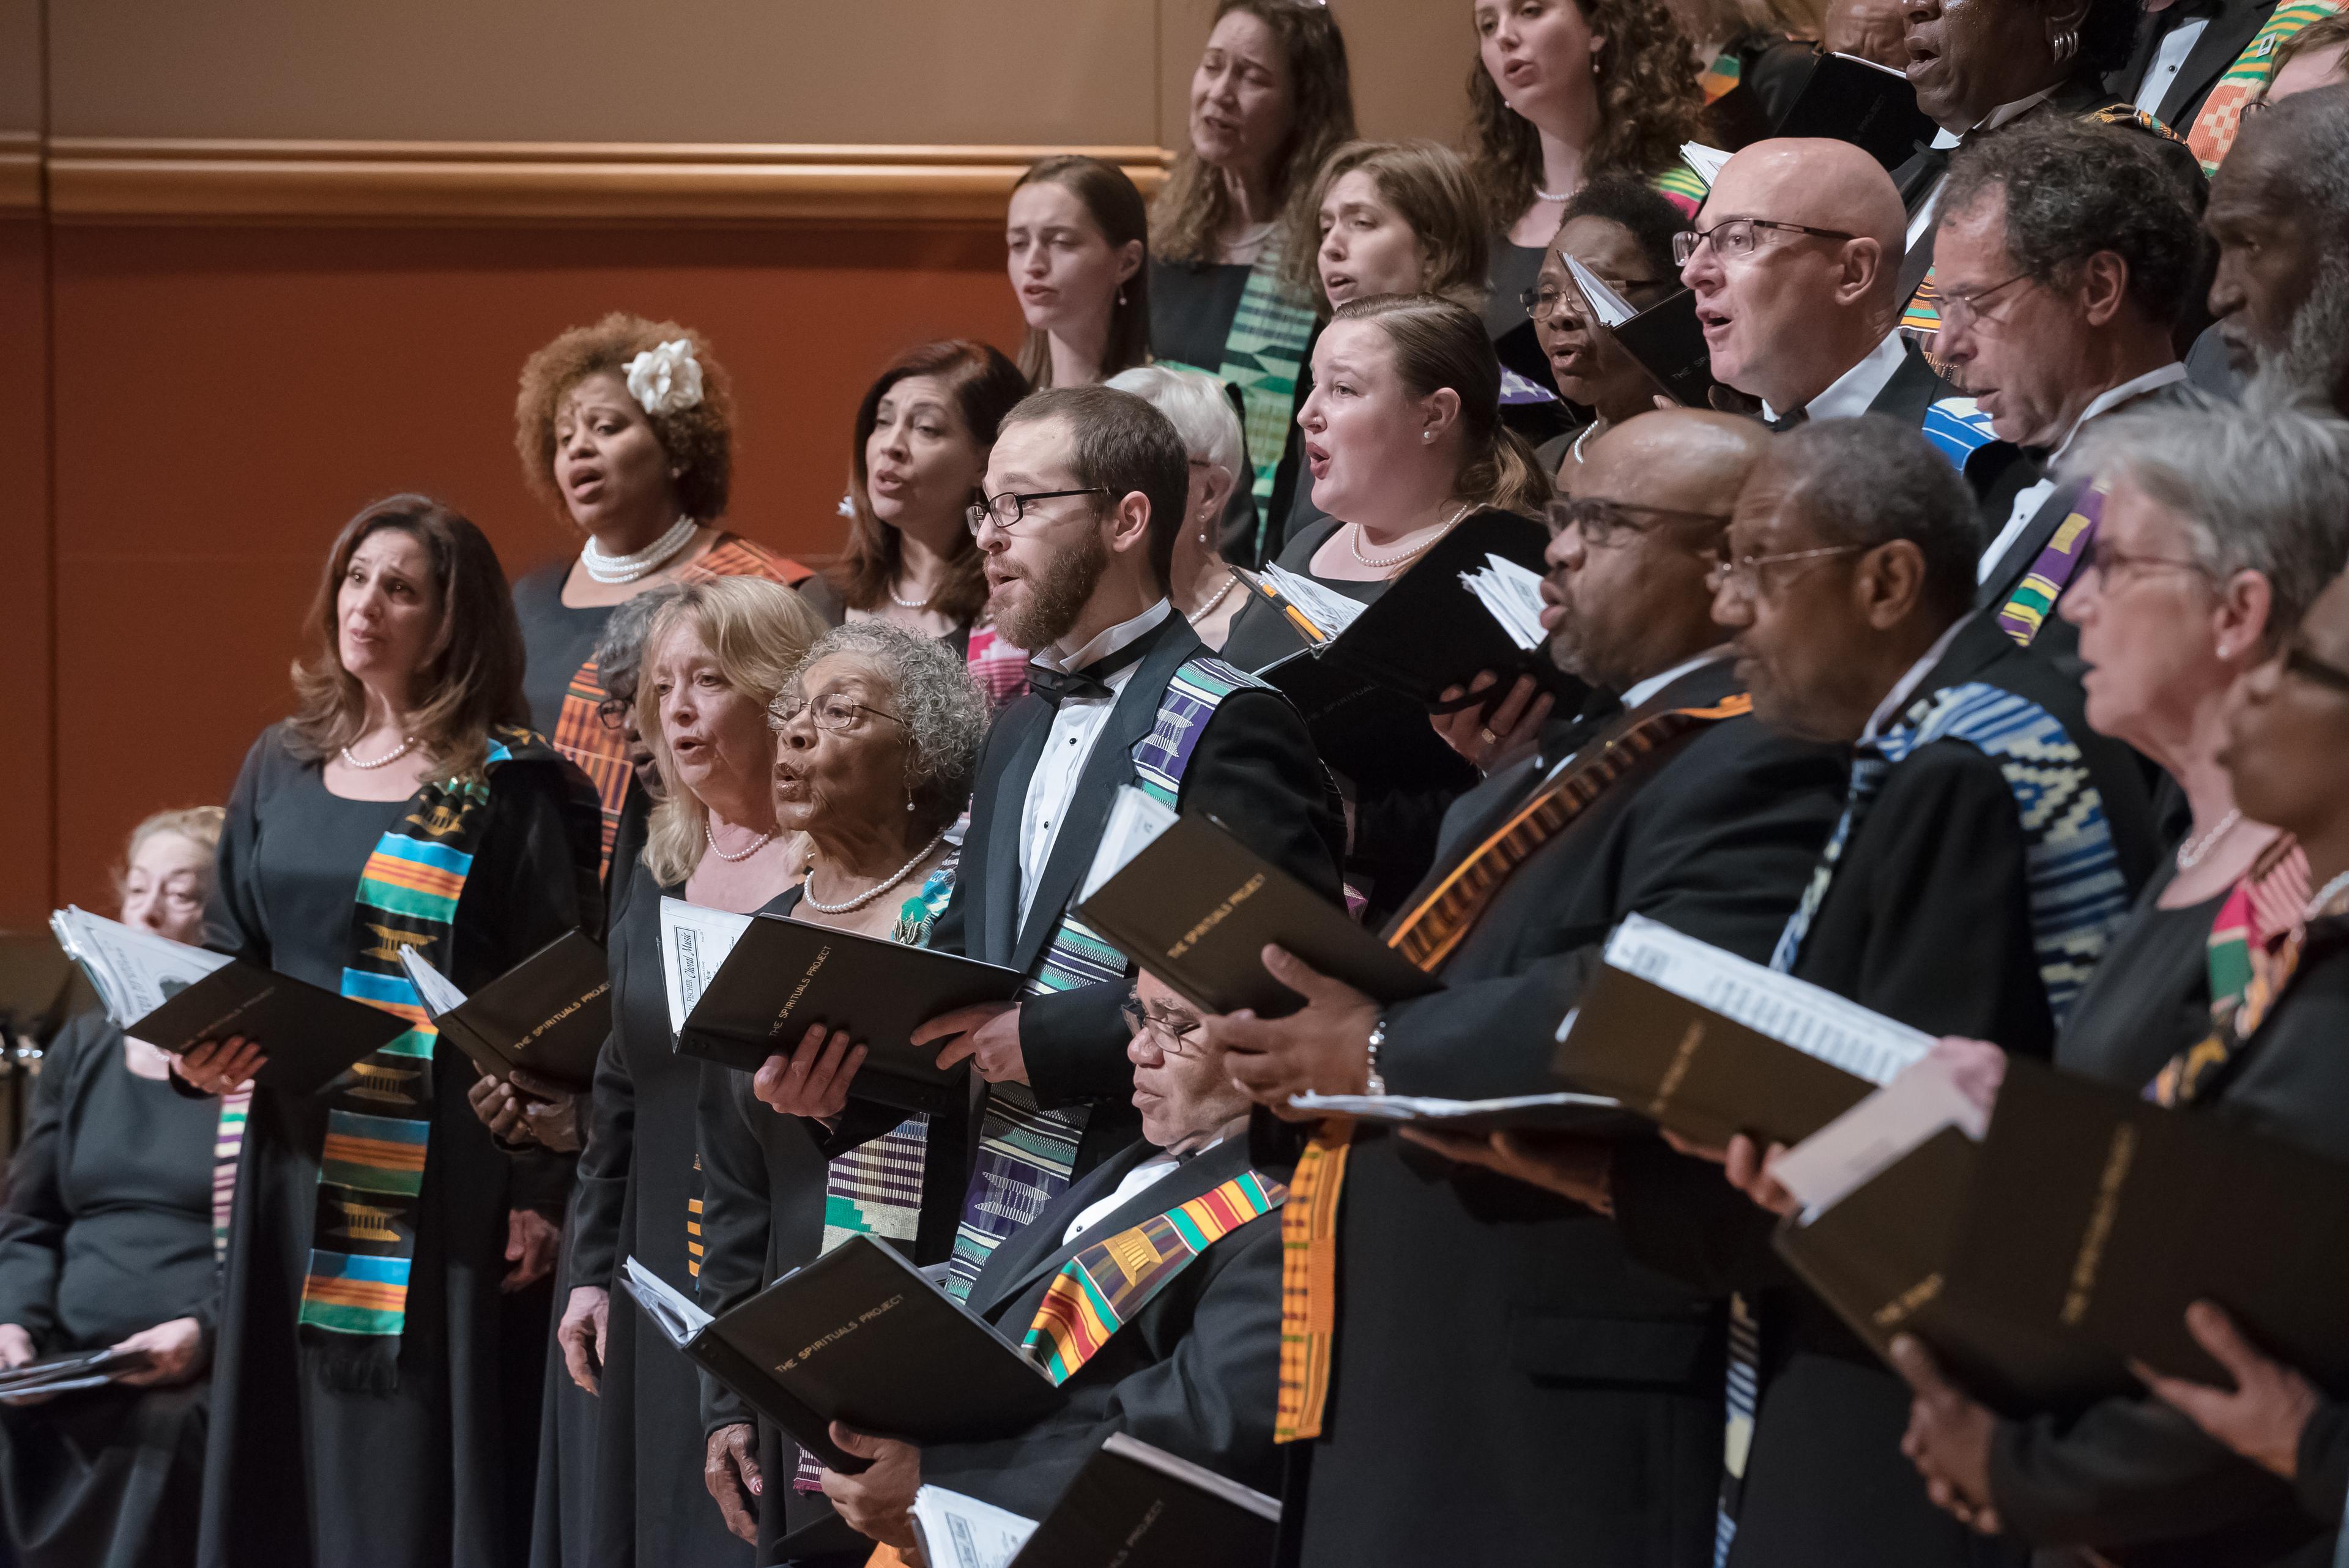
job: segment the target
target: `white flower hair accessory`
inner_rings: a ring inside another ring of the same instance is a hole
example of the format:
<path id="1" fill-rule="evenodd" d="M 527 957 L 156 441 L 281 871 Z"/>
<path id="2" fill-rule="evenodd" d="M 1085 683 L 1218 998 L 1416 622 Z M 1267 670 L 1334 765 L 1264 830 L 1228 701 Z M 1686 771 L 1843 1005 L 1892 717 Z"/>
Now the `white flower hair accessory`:
<path id="1" fill-rule="evenodd" d="M 628 360 L 625 368 L 626 389 L 648 415 L 668 415 L 698 406 L 704 397 L 703 373 L 688 339 L 667 340 Z"/>

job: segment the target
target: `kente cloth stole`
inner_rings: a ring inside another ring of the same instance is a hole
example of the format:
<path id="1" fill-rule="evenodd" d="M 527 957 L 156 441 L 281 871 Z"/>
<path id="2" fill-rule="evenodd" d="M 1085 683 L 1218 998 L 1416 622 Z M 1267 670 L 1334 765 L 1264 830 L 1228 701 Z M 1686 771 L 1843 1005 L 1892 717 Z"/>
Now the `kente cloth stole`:
<path id="1" fill-rule="evenodd" d="M 2283 43 L 2310 24 L 2340 10 L 2339 0 L 2303 0 L 2300 3 L 2279 5 L 2249 45 L 2221 76 L 2187 130 L 2186 142 L 2201 163 L 2206 176 L 2214 176 L 2238 135 L 2244 108 L 2263 94 L 2275 68 L 2275 55 Z"/>
<path id="2" fill-rule="evenodd" d="M 1998 613 L 1999 627 L 2019 644 L 2028 647 L 2037 636 L 2061 596 L 2086 557 L 2095 537 L 2110 482 L 2098 480 L 2075 500 L 2074 506 Z"/>
<path id="3" fill-rule="evenodd" d="M 966 658 L 968 670 L 985 691 L 990 712 L 999 710 L 1028 690 L 1027 667 L 1030 654 L 1014 647 L 990 626 L 975 625 L 969 629 Z"/>
<path id="4" fill-rule="evenodd" d="M 1210 1245 L 1284 1203 L 1286 1189 L 1252 1169 L 1185 1203 L 1083 1249 L 1065 1263 L 1050 1284 L 1022 1345 L 1058 1385 L 1067 1382 L 1126 1323 Z"/>
<path id="5" fill-rule="evenodd" d="M 596 711 L 608 696 L 592 655 L 574 674 L 564 695 L 551 738 L 554 750 L 579 767 L 595 789 L 602 811 L 601 873 L 607 873 L 630 773 L 623 732 L 605 727 Z M 705 555 L 676 573 L 678 583 L 691 583 L 728 576 L 757 576 L 792 586 L 812 575 L 806 567 L 731 534 L 721 535 Z"/>
<path id="6" fill-rule="evenodd" d="M 1224 345 L 1219 366 L 1190 365 L 1168 358 L 1157 362 L 1173 368 L 1201 370 L 1236 387 L 1241 395 L 1246 456 L 1251 470 L 1251 492 L 1260 510 L 1258 538 L 1252 543 L 1257 559 L 1265 558 L 1270 521 L 1268 506 L 1295 412 L 1297 391 L 1316 321 L 1314 309 L 1297 296 L 1283 278 L 1282 250 L 1277 242 L 1268 246 L 1251 267 Z"/>
<path id="7" fill-rule="evenodd" d="M 1936 272 L 1929 267 L 1925 279 L 1905 306 L 1898 327 L 1917 337 L 1937 371 L 1947 372 L 1943 363 L 1932 355 L 1932 339 L 1939 330 L 1940 318 Z M 2079 116 L 2082 123 L 2133 127 L 2173 141 L 2186 141 L 2157 118 L 2127 103 L 2112 102 Z"/>
<path id="8" fill-rule="evenodd" d="M 1709 192 L 1709 186 L 1702 174 L 1685 161 L 1677 160 L 1648 182 L 1650 187 L 1663 195 L 1686 216 L 1692 218 L 1702 204 Z"/>
<path id="9" fill-rule="evenodd" d="M 964 1300 L 995 1247 L 1027 1224 L 1069 1184 L 1088 1114 L 1085 1108 L 1042 1111 L 1027 1085 L 1008 1082 L 991 1086 L 982 1116 L 978 1153 L 954 1245 L 947 1292 Z M 1213 657 L 1200 654 L 1179 666 L 1161 699 L 1154 730 L 1132 749 L 1136 785 L 1163 804 L 1178 808 L 1182 779 L 1201 732 L 1224 698 L 1240 687 L 1268 690 L 1262 681 Z M 1129 967 L 1125 954 L 1066 910 L 1023 990 L 1024 996 L 1054 993 L 1125 977 Z"/>
<path id="10" fill-rule="evenodd" d="M 1980 410 L 1975 400 L 1968 397 L 1951 397 L 1939 400 L 1928 408 L 1920 431 L 1954 466 L 1962 471 L 1974 452 L 1996 440 L 1990 417 Z"/>
<path id="11" fill-rule="evenodd" d="M 2214 920 L 2207 951 L 2211 998 L 2211 1033 L 2168 1063 L 2144 1090 L 2144 1097 L 2167 1107 L 2198 1103 L 2220 1078 L 2263 1019 L 2298 961 L 2305 906 L 2312 893 L 2306 855 L 2288 834 L 2268 845 L 2230 893 Z"/>
<path id="12" fill-rule="evenodd" d="M 212 1187 L 212 1239 L 216 1263 L 224 1262 L 243 1142 L 253 1093 L 249 1087 L 222 1096 L 215 1134 Z"/>
<path id="13" fill-rule="evenodd" d="M 1711 104 L 1739 85 L 1742 79 L 1742 58 L 1733 51 L 1724 51 L 1714 57 L 1700 75 L 1699 83 L 1706 103 Z"/>
<path id="14" fill-rule="evenodd" d="M 2024 830 L 2027 886 L 2038 970 L 2054 1023 L 2061 1025 L 2130 904 L 2101 800 L 2076 745 L 2056 719 L 2026 699 L 1982 682 L 1933 691 L 1909 705 L 1892 730 L 1856 755 L 1847 803 L 1800 902 L 1772 956 L 1771 968 L 1790 973 L 1853 834 L 1878 798 L 1891 770 L 1920 746 L 1940 740 L 1961 741 L 1998 762 Z M 1724 1467 L 1716 1520 L 1715 1568 L 1725 1564 L 1733 1541 L 1758 1402 L 1761 1326 L 1750 1302 L 1732 1296 L 1724 1406 Z"/>
<path id="15" fill-rule="evenodd" d="M 1611 737 L 1588 748 L 1476 846 L 1420 902 L 1400 918 L 1387 938 L 1388 945 L 1422 970 L 1433 973 L 1449 957 L 1511 874 L 1660 744 L 1691 729 L 1750 713 L 1751 697 L 1738 692 L 1708 708 L 1667 710 L 1630 722 Z M 1334 1345 L 1338 1214 L 1353 1126 L 1351 1118 L 1331 1117 L 1318 1123 L 1292 1176 L 1282 1217 L 1282 1333 L 1275 1442 L 1306 1440 L 1321 1435 Z"/>
<path id="16" fill-rule="evenodd" d="M 393 1013 L 410 1026 L 388 1044 L 357 1064 L 330 1087 L 312 1245 L 297 1318 L 305 1342 L 328 1350 L 331 1371 L 356 1388 L 384 1390 L 397 1385 L 397 1355 L 416 1240 L 416 1201 L 423 1182 L 434 1102 L 431 1065 L 437 1033 L 398 960 L 409 948 L 451 970 L 453 919 L 491 815 L 492 780 L 503 766 L 522 760 L 554 764 L 556 753 L 527 730 L 499 728 L 490 736 L 483 776 L 429 780 L 413 796 L 409 809 L 381 836 L 357 882 L 350 956 L 342 975 L 341 993 Z M 590 803 L 572 802 L 583 817 Z"/>

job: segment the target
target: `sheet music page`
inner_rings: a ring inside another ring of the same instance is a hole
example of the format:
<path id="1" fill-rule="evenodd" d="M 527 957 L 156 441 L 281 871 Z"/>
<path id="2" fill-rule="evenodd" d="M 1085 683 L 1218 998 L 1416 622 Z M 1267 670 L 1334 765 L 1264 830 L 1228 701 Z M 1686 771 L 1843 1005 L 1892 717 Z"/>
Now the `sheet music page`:
<path id="1" fill-rule="evenodd" d="M 731 950 L 753 919 L 752 916 L 701 907 L 664 895 L 660 908 L 660 938 L 672 1033 L 678 1032 Z"/>
<path id="2" fill-rule="evenodd" d="M 401 965 L 427 1012 L 436 1019 L 461 1006 L 467 999 L 466 994 L 429 962 L 410 948 L 402 947 L 399 953 Z"/>
<path id="3" fill-rule="evenodd" d="M 1574 281 L 1603 325 L 1611 327 L 1620 325 L 1639 312 L 1575 256 L 1566 255 L 1564 259 Z"/>
<path id="4" fill-rule="evenodd" d="M 631 1255 L 624 1263 L 624 1276 L 630 1292 L 664 1334 L 681 1348 L 711 1321 L 711 1315 Z"/>
<path id="5" fill-rule="evenodd" d="M 1635 914 L 1626 919 L 1609 939 L 1605 952 L 1606 962 L 1869 1082 L 1882 1085 L 1927 1054 L 1933 1038 L 1824 990 L 1738 957 Z"/>
<path id="6" fill-rule="evenodd" d="M 1776 1164 L 1777 1179 L 1802 1203 L 1807 1215 L 1824 1211 L 1946 1128 L 1953 1125 L 1978 1142 L 1988 1129 L 1989 1111 L 1966 1093 L 1943 1057 L 1927 1056 L 1789 1151 Z"/>
<path id="7" fill-rule="evenodd" d="M 1038 1522 L 968 1496 L 933 1485 L 923 1485 L 916 1491 L 913 1512 L 915 1526 L 930 1568 L 1005 1568 L 1038 1527 Z"/>
<path id="8" fill-rule="evenodd" d="M 1692 141 L 1682 144 L 1679 150 L 1681 158 L 1696 171 L 1708 187 L 1717 182 L 1721 171 L 1733 156 L 1729 151 Z"/>
<path id="9" fill-rule="evenodd" d="M 1514 561 L 1487 553 L 1485 567 L 1459 574 L 1463 583 L 1508 634 L 1519 648 L 1529 651 L 1543 646 L 1546 637 L 1538 618 L 1544 605 L 1540 594 L 1541 576 Z"/>
<path id="10" fill-rule="evenodd" d="M 1177 813 L 1137 786 L 1124 785 L 1118 790 L 1093 860 L 1081 887 L 1079 902 L 1088 898 L 1152 842 L 1179 820 Z"/>
<path id="11" fill-rule="evenodd" d="M 1288 600 L 1309 618 L 1326 639 L 1333 639 L 1342 633 L 1367 607 L 1303 575 L 1290 572 L 1277 565 L 1268 565 L 1263 575 Z"/>
<path id="12" fill-rule="evenodd" d="M 83 968 L 116 1025 L 127 1028 L 181 991 L 233 961 L 230 957 L 158 936 L 71 906 L 52 914 L 51 928 L 65 952 Z"/>
<path id="13" fill-rule="evenodd" d="M 1561 1092 L 1478 1100 L 1462 1100 L 1423 1096 L 1299 1094 L 1289 1096 L 1292 1108 L 1325 1115 L 1349 1116 L 1388 1122 L 1405 1123 L 1420 1120 L 1437 1120 L 1554 1106 L 1580 1106 L 1595 1110 L 1619 1109 L 1620 1102 L 1613 1097 L 1578 1093 Z"/>

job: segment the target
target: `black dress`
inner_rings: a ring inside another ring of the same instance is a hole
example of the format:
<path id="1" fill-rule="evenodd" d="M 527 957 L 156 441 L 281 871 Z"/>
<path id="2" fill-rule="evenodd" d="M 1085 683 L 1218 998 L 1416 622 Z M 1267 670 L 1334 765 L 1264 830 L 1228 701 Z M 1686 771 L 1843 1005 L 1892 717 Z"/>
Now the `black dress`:
<path id="1" fill-rule="evenodd" d="M 218 1106 L 131 1073 L 124 1062 L 122 1033 L 97 1013 L 69 1022 L 44 1056 L 26 1136 L 10 1168 L 7 1205 L 0 1213 L 0 1321 L 25 1327 L 41 1355 L 102 1347 L 173 1318 L 196 1317 L 209 1341 L 217 1317 L 218 1279 L 212 1236 L 211 1170 Z M 0 1409 L 0 1500 L 16 1561 L 24 1568 L 159 1568 L 192 1563 L 203 1459 L 207 1385 L 202 1381 L 150 1390 L 119 1387 L 77 1394 L 40 1406 Z"/>
<path id="2" fill-rule="evenodd" d="M 2227 892 L 2180 909 L 2161 909 L 2158 901 L 2175 876 L 2175 863 L 2165 859 L 2149 879 L 2130 919 L 2112 940 L 2070 1013 L 2054 1048 L 2057 1066 L 2132 1091 L 2142 1090 L 2170 1060 L 2209 1034 L 2211 1024 L 2208 947 L 2210 932 Z"/>
<path id="3" fill-rule="evenodd" d="M 1227 340 L 1252 267 L 1244 265 L 1178 263 L 1154 255 L 1149 259 L 1150 345 L 1153 358 L 1220 375 Z"/>
<path id="4" fill-rule="evenodd" d="M 532 571 L 514 580 L 512 595 L 526 652 L 523 688 L 533 727 L 548 737 L 555 736 L 564 701 L 574 676 L 589 659 L 616 606 L 571 607 L 562 603 L 561 593 L 574 562 L 568 557 Z"/>
<path id="5" fill-rule="evenodd" d="M 681 892 L 640 871 L 627 883 L 627 905 L 614 917 L 609 947 L 613 1028 L 598 1061 L 594 1094 L 593 1129 L 582 1155 L 567 1288 L 595 1287 L 610 1291 L 605 1360 L 600 1379 L 588 1562 L 598 1564 L 690 1563 L 707 1568 L 750 1564 L 752 1550 L 730 1534 L 703 1480 L 704 1444 L 696 1366 L 647 1325 L 616 1276 L 631 1255 L 688 1296 L 695 1292 L 688 1232 L 700 1198 L 697 1119 L 699 1064 L 673 1052 L 659 939 L 658 903 Z"/>
<path id="6" fill-rule="evenodd" d="M 501 1152 L 467 1102 L 476 1074 L 461 1051 L 444 1045 L 432 1059 L 434 1106 L 395 1391 L 366 1394 L 329 1386 L 303 1350 L 295 1321 L 309 1255 L 328 1101 L 255 1089 L 243 1142 L 225 1277 L 199 1560 L 209 1568 L 502 1566 L 521 1557 L 536 1442 L 538 1349 L 532 1324 L 502 1292 L 509 1209 L 546 1200 L 534 1164 Z M 296 760 L 274 727 L 252 748 L 229 804 L 206 943 L 335 991 L 349 957 L 357 883 L 369 853 L 409 803 L 347 800 L 327 791 L 318 764 Z M 457 909 L 449 977 L 462 990 L 478 989 L 566 930 L 595 924 L 601 911 L 583 905 L 563 782 L 547 767 L 514 763 L 493 774 L 489 817 Z"/>
<path id="7" fill-rule="evenodd" d="M 1443 816 L 1454 800 L 1481 781 L 1477 768 L 1451 751 L 1424 717 L 1398 697 L 1392 744 L 1381 745 L 1374 755 L 1325 755 L 1354 805 L 1345 871 L 1347 883 L 1369 898 L 1364 921 L 1375 930 L 1391 916 L 1432 865 Z M 1304 642 L 1274 604 L 1257 594 L 1234 618 L 1219 657 L 1237 668 L 1253 672 L 1303 649 Z M 1375 602 L 1392 582 L 1320 577 L 1309 570 L 1314 555 L 1345 524 L 1328 516 L 1295 534 L 1277 564 L 1360 603 Z"/>

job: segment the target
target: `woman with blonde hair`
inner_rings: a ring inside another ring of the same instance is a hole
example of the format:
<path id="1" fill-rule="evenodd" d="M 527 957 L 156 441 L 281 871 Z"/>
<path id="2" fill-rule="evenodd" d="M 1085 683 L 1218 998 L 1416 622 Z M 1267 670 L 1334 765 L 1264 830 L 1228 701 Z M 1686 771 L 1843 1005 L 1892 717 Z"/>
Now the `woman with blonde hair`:
<path id="1" fill-rule="evenodd" d="M 1371 603 L 1461 521 L 1485 510 L 1515 514 L 1536 551 L 1547 542 L 1544 525 L 1532 520 L 1552 493 L 1529 445 L 1501 423 L 1497 357 L 1476 315 L 1462 304 L 1429 296 L 1380 296 L 1340 306 L 1316 345 L 1313 391 L 1299 419 L 1312 500 L 1327 515 L 1291 537 L 1278 564 L 1349 598 Z M 1475 771 L 1446 750 L 1421 717 L 1374 755 L 1328 758 L 1355 806 L 1346 870 L 1349 885 L 1367 894 L 1372 924 L 1395 907 L 1430 864 L 1443 807 L 1478 779 Z M 1255 595 L 1236 619 L 1221 652 L 1226 662 L 1256 671 L 1305 647 L 1301 638 L 1272 600 Z"/>
<path id="2" fill-rule="evenodd" d="M 203 1455 L 211 1339 L 217 1324 L 219 1289 L 214 1242 L 214 1148 L 221 1118 L 212 1103 L 172 1092 L 167 1055 L 91 1012 L 69 1021 L 44 1054 L 23 1138 L 9 1167 L 5 1206 L 0 1209 L 0 1368 L 15 1368 L 41 1355 L 107 1348 L 147 1353 L 150 1365 L 125 1376 L 119 1387 L 56 1403 L 0 1407 L 0 1515 L 21 1568 L 79 1568 L 95 1561 L 125 1568 L 171 1568 L 192 1563 Z M 124 924 L 181 942 L 200 941 L 223 811 L 206 806 L 155 813 L 134 828 L 117 888 Z"/>
<path id="3" fill-rule="evenodd" d="M 720 527 L 730 498 L 734 407 L 731 379 L 703 335 L 681 324 L 615 312 L 591 326 L 570 328 L 533 354 L 523 368 L 516 405 L 516 447 L 530 493 L 585 537 L 575 557 L 533 570 L 514 583 L 513 596 L 525 650 L 524 689 L 532 722 L 595 782 L 603 805 L 608 865 L 629 778 L 624 727 L 616 723 L 592 652 L 615 607 L 658 586 L 745 575 L 795 585 L 810 577 L 810 569 Z"/>
<path id="4" fill-rule="evenodd" d="M 1270 502 L 1316 318 L 1309 300 L 1291 286 L 1282 238 L 1311 229 L 1294 213 L 1331 151 L 1355 135 L 1350 78 L 1343 40 L 1328 8 L 1307 0 L 1219 0 L 1212 30 L 1190 86 L 1188 144 L 1152 207 L 1151 347 L 1156 361 L 1204 371 L 1239 389 L 1249 462 L 1248 492 L 1260 510 Z M 1253 561 L 1265 550 L 1262 529 L 1241 551 Z"/>
<path id="5" fill-rule="evenodd" d="M 585 778 L 523 724 L 521 638 L 496 554 L 470 521 L 419 495 L 369 506 L 334 542 L 310 617 L 312 645 L 294 669 L 298 711 L 253 745 L 228 805 L 204 935 L 208 946 L 400 1015 L 411 1027 L 313 1096 L 257 1085 L 249 1102 L 230 1223 L 198 1554 L 201 1563 L 500 1568 L 515 1555 L 513 1500 L 529 1486 L 533 1389 L 511 1371 L 539 1355 L 506 1297 L 551 1270 L 562 1194 L 546 1187 L 543 1157 L 503 1152 L 470 1107 L 471 1062 L 433 1033 L 398 959 L 412 950 L 471 992 L 569 930 L 600 929 L 595 802 Z M 236 1038 L 202 1043 L 175 1063 L 175 1076 L 210 1095 L 242 1089 L 278 1042 Z"/>
<path id="6" fill-rule="evenodd" d="M 596 1496 L 564 1501 L 564 1508 L 592 1508 L 590 1560 L 749 1564 L 750 1553 L 709 1506 L 704 1490 L 698 1374 L 628 1307 L 611 1303 L 619 1268 L 632 1256 L 688 1296 L 696 1291 L 699 1188 L 696 1112 L 699 1064 L 673 1052 L 658 913 L 664 898 L 744 914 L 761 909 L 795 881 L 798 846 L 779 830 L 769 781 L 775 753 L 766 711 L 824 626 L 795 591 L 751 577 L 730 577 L 690 585 L 654 617 L 638 665 L 637 723 L 664 786 L 648 822 L 643 874 L 627 879 L 627 906 L 614 912 L 609 946 L 613 1027 L 596 1067 L 590 1134 L 579 1161 L 574 1241 L 559 1338 L 574 1382 L 598 1395 Z"/>

